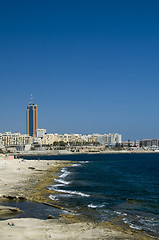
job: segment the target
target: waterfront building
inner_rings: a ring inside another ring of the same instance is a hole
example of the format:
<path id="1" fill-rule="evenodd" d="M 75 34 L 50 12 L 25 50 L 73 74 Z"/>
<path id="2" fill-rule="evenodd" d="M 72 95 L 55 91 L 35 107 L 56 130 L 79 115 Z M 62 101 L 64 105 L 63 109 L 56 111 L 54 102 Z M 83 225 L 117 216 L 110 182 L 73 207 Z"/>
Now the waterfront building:
<path id="1" fill-rule="evenodd" d="M 121 144 L 121 134 L 116 133 L 114 134 L 110 134 L 109 132 L 108 137 L 108 144 L 113 145 L 117 144 Z"/>
<path id="2" fill-rule="evenodd" d="M 151 142 L 151 146 L 154 147 L 158 147 L 159 146 L 159 142 L 158 139 L 152 139 Z"/>
<path id="3" fill-rule="evenodd" d="M 27 135 L 27 134 L 14 133 L 8 132 L 4 132 L 6 133 L 0 134 L 0 141 L 2 145 L 6 147 L 7 146 L 13 146 L 11 147 L 18 146 L 23 146 L 27 144 L 31 144 L 33 143 L 33 139 L 32 137 Z"/>
<path id="4" fill-rule="evenodd" d="M 125 149 L 129 148 L 133 149 L 131 148 L 135 149 L 138 149 L 139 147 L 139 141 L 138 140 L 136 141 L 137 140 L 133 141 L 130 140 L 126 141 L 122 141 L 122 144 L 121 144 L 123 148 L 127 148 Z"/>
<path id="5" fill-rule="evenodd" d="M 39 140 L 41 141 L 39 143 L 42 145 L 51 145 L 55 142 L 58 142 L 59 140 L 59 135 L 57 134 L 45 134 L 43 138 Z"/>
<path id="6" fill-rule="evenodd" d="M 116 133 L 114 134 L 103 134 L 105 135 L 97 134 L 90 135 L 74 134 L 64 134 L 60 135 L 56 133 L 57 134 L 45 134 L 41 140 L 41 142 L 40 140 L 41 145 L 51 145 L 55 142 L 64 142 L 65 144 L 78 145 L 103 145 L 101 146 L 110 145 L 121 144 L 121 135 Z"/>
<path id="7" fill-rule="evenodd" d="M 115 133 L 111 134 L 113 133 L 108 133 L 110 134 L 103 134 L 105 135 L 97 134 L 93 134 L 94 138 L 96 138 L 96 141 L 101 145 L 112 145 L 121 144 L 122 140 L 122 138 L 121 134 Z"/>
<path id="8" fill-rule="evenodd" d="M 31 101 L 28 106 L 27 109 L 27 133 L 29 136 L 36 137 L 36 131 L 38 128 L 38 109 L 37 104 L 36 106 L 33 102 L 32 104 L 32 95 L 31 97 Z"/>
<path id="9" fill-rule="evenodd" d="M 94 142 L 99 143 L 101 145 L 105 145 L 105 141 L 106 143 L 105 138 L 105 134 L 103 135 L 96 133 L 92 135 L 94 138 Z M 93 139 L 92 138 L 92 140 L 93 140 Z"/>
<path id="10" fill-rule="evenodd" d="M 0 149 L 3 149 L 4 148 L 2 138 L 2 134 L 0 132 Z"/>
<path id="11" fill-rule="evenodd" d="M 37 138 L 43 138 L 46 133 L 46 129 L 38 129 L 37 128 L 36 133 Z"/>
<path id="12" fill-rule="evenodd" d="M 144 139 L 140 141 L 139 142 L 139 147 L 142 148 L 150 149 L 153 148 L 158 148 L 159 146 L 159 140 L 157 139 L 151 139 L 153 140 L 148 139 Z"/>
<path id="13" fill-rule="evenodd" d="M 149 139 L 144 139 L 140 141 L 139 146 L 142 147 L 150 148 L 151 146 L 151 140 Z"/>

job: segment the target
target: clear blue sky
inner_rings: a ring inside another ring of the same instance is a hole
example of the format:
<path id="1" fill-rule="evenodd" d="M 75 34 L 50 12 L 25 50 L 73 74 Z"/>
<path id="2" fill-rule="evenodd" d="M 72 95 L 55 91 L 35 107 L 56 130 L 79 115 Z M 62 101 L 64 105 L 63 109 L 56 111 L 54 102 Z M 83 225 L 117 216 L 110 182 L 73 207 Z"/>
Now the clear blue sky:
<path id="1" fill-rule="evenodd" d="M 159 1 L 155 0 L 148 1 L 94 0 L 42 0 L 22 0 L 6 0 L 1 2 L 0 9 L 0 79 L 1 85 L 0 100 L 1 104 L 0 125 L 0 132 L 11 131 L 19 131 L 24 134 L 26 130 L 26 108 L 32 92 L 36 104 L 39 108 L 39 128 L 46 128 L 49 133 L 100 133 L 117 132 L 122 134 L 124 139 L 159 138 L 159 106 L 158 102 L 159 82 Z"/>

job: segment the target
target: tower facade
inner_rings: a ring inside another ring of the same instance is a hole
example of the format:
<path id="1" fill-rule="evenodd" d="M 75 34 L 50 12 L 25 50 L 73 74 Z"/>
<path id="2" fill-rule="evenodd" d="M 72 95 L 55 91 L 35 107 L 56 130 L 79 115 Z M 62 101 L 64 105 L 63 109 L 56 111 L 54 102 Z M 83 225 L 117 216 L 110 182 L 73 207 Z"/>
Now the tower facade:
<path id="1" fill-rule="evenodd" d="M 38 106 L 33 103 L 32 102 L 32 95 L 31 98 L 31 104 L 30 102 L 27 108 L 27 133 L 29 136 L 36 137 L 36 129 L 38 129 Z"/>

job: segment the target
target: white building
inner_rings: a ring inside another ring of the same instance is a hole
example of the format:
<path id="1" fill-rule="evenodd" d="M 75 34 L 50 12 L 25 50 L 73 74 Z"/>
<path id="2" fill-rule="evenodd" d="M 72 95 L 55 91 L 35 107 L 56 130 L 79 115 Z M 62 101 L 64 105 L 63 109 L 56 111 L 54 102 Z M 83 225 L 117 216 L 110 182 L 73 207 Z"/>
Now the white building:
<path id="1" fill-rule="evenodd" d="M 109 133 L 109 135 L 108 133 L 106 137 L 107 141 L 106 144 L 110 145 L 121 144 L 122 138 L 121 134 L 115 133 L 116 134 L 112 133 L 114 134 Z"/>
<path id="2" fill-rule="evenodd" d="M 93 136 L 97 139 L 97 143 L 98 142 L 102 145 L 110 145 L 121 144 L 122 138 L 121 134 L 115 133 L 116 134 L 112 133 L 114 134 L 108 133 L 110 134 L 103 134 L 105 135 L 97 134 L 93 134 Z"/>
<path id="3" fill-rule="evenodd" d="M 43 138 L 46 133 L 46 129 L 38 129 L 37 128 L 36 133 L 37 138 Z"/>
<path id="4" fill-rule="evenodd" d="M 60 135 L 56 133 L 57 134 L 45 134 L 42 139 L 41 138 L 39 143 L 43 145 L 51 145 L 55 142 L 63 142 L 67 144 L 68 143 L 78 144 L 80 143 L 81 145 L 88 144 L 94 144 L 98 143 L 101 145 L 114 145 L 118 143 L 121 143 L 121 135 L 116 133 L 114 134 L 110 134 L 112 133 L 102 135 L 100 134 L 87 135 L 77 134 L 64 134 Z"/>
<path id="5" fill-rule="evenodd" d="M 14 133 L 8 132 L 3 133 L 5 134 L 0 134 L 0 142 L 1 142 L 3 146 L 21 146 L 19 145 L 23 146 L 21 145 L 32 144 L 33 142 L 33 138 L 30 136 L 26 134 Z"/>

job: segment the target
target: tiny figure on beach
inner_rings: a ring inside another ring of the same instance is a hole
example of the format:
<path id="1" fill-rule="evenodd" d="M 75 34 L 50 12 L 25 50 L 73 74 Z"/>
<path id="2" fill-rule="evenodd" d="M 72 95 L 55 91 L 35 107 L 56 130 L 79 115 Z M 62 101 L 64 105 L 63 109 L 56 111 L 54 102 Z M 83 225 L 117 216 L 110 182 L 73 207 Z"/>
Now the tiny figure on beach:
<path id="1" fill-rule="evenodd" d="M 8 225 L 11 226 L 15 226 L 15 224 L 14 223 L 10 224 L 8 221 Z"/>

